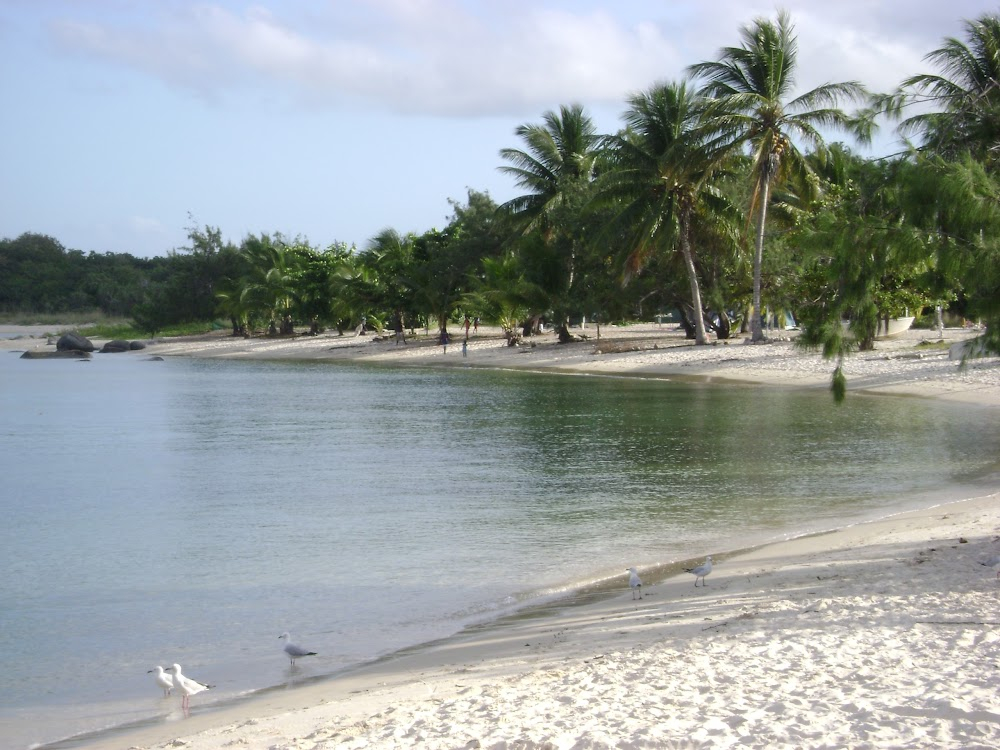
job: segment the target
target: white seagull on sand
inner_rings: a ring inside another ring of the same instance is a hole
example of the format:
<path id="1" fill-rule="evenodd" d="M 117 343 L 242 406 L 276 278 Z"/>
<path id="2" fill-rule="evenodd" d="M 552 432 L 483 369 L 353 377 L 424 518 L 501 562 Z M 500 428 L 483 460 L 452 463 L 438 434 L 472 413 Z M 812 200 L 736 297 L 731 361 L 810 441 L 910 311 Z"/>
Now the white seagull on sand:
<path id="1" fill-rule="evenodd" d="M 165 672 L 163 666 L 158 666 L 154 669 L 147 672 L 150 673 L 155 673 L 155 682 L 163 691 L 164 697 L 169 696 L 174 685 L 172 675 Z"/>
<path id="2" fill-rule="evenodd" d="M 629 582 L 632 592 L 633 600 L 637 599 L 636 594 L 638 591 L 638 599 L 642 599 L 641 587 L 642 583 L 635 567 L 631 567 L 627 571 L 629 574 Z"/>
<path id="3" fill-rule="evenodd" d="M 175 663 L 167 671 L 171 672 L 173 676 L 173 685 L 182 693 L 182 708 L 186 711 L 189 707 L 189 700 L 190 696 L 210 689 L 213 686 L 203 684 L 185 676 L 182 673 L 180 665 Z"/>
<path id="4" fill-rule="evenodd" d="M 292 642 L 290 634 L 286 632 L 279 636 L 279 639 L 285 641 L 284 652 L 289 656 L 291 665 L 294 665 L 297 658 L 314 655 L 318 652 L 310 651 L 297 645 Z"/>
<path id="5" fill-rule="evenodd" d="M 981 561 L 982 565 L 993 568 L 1000 566 L 1000 554 L 991 557 L 985 560 Z M 1000 578 L 1000 569 L 997 573 L 997 578 Z"/>
<path id="6" fill-rule="evenodd" d="M 699 578 L 702 580 L 702 586 L 705 586 L 705 577 L 712 572 L 712 560 L 711 556 L 708 556 L 703 564 L 693 568 L 685 569 L 688 572 L 695 575 L 695 587 L 697 587 Z"/>

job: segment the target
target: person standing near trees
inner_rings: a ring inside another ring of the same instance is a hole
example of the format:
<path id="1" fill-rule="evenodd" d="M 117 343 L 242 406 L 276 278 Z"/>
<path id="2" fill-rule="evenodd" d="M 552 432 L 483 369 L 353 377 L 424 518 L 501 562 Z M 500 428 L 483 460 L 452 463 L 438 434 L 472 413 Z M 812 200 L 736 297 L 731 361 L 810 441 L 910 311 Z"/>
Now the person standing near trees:
<path id="1" fill-rule="evenodd" d="M 401 341 L 405 346 L 406 342 L 403 322 L 401 314 L 397 314 L 394 319 L 395 343 L 397 346 Z"/>

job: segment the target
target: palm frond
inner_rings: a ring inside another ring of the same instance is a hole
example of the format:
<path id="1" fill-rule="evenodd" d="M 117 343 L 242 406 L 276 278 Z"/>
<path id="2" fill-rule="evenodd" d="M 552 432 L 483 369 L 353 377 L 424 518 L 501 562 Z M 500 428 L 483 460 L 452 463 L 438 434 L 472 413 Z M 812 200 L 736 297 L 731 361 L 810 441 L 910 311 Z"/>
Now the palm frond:
<path id="1" fill-rule="evenodd" d="M 790 112 L 806 112 L 820 108 L 835 108 L 841 101 L 862 102 L 867 100 L 870 95 L 866 88 L 860 83 L 856 81 L 824 84 L 800 95 L 787 103 L 786 110 Z"/>

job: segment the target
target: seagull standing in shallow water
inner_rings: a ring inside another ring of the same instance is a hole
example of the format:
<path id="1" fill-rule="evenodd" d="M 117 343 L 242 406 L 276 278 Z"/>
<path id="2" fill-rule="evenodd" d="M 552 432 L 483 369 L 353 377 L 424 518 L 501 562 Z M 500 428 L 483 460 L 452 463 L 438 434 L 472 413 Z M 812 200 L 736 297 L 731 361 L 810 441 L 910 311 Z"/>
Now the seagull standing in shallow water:
<path id="1" fill-rule="evenodd" d="M 636 594 L 638 591 L 638 599 L 642 599 L 641 587 L 642 583 L 635 567 L 631 567 L 627 571 L 629 574 L 629 582 L 632 592 L 633 600 L 637 599 Z"/>
<path id="2" fill-rule="evenodd" d="M 285 641 L 284 652 L 289 656 L 291 665 L 294 666 L 297 658 L 314 655 L 317 655 L 317 652 L 310 651 L 292 643 L 290 634 L 287 631 L 279 636 L 279 639 Z"/>
<path id="3" fill-rule="evenodd" d="M 164 697 L 168 697 L 170 694 L 174 685 L 172 675 L 165 672 L 163 666 L 158 666 L 153 670 L 149 670 L 148 673 L 155 673 L 155 682 L 163 691 Z"/>
<path id="4" fill-rule="evenodd" d="M 705 577 L 712 572 L 712 560 L 711 556 L 708 556 L 703 564 L 693 568 L 685 569 L 686 571 L 695 575 L 695 587 L 698 587 L 698 579 L 700 578 L 702 582 L 702 586 L 706 586 Z"/>
<path id="5" fill-rule="evenodd" d="M 210 689 L 213 686 L 203 684 L 185 676 L 182 673 L 180 665 L 175 663 L 167 671 L 172 672 L 173 678 L 173 684 L 182 694 L 182 707 L 185 712 L 189 709 L 189 700 L 190 696 Z"/>

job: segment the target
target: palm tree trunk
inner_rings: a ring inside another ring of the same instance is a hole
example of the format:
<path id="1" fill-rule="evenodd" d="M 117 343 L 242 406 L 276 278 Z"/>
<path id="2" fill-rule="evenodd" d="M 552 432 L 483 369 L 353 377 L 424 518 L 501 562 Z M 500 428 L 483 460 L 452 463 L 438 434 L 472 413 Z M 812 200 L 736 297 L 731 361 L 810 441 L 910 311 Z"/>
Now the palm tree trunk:
<path id="1" fill-rule="evenodd" d="M 759 205 L 756 229 L 753 275 L 753 304 L 751 324 L 751 341 L 756 342 L 764 339 L 761 315 L 761 293 L 762 263 L 764 236 L 767 208 L 769 196 L 770 181 L 766 175 L 762 181 L 762 185 L 758 195 Z"/>
<path id="2" fill-rule="evenodd" d="M 698 279 L 689 240 L 691 206 L 683 206 L 680 218 L 680 247 L 689 279 L 695 329 L 695 345 L 704 345 L 708 344 Z"/>

